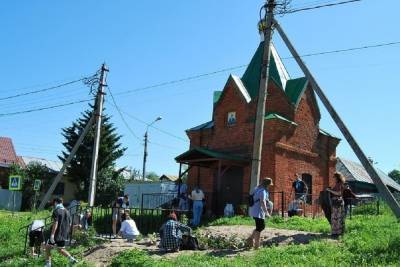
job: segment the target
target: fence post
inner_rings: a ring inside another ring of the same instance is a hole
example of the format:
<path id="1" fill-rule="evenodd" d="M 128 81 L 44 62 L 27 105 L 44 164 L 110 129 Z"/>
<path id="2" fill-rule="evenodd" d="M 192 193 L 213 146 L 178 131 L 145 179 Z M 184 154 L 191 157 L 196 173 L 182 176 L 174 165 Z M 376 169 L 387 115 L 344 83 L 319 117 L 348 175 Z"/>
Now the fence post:
<path id="1" fill-rule="evenodd" d="M 377 200 L 377 215 L 381 214 L 380 213 L 380 202 L 378 198 Z"/>
<path id="2" fill-rule="evenodd" d="M 283 219 L 284 217 L 284 191 L 282 191 L 281 194 L 281 213 Z"/>
<path id="3" fill-rule="evenodd" d="M 351 203 L 350 206 L 350 219 L 352 219 L 352 213 L 353 201 L 349 202 Z"/>

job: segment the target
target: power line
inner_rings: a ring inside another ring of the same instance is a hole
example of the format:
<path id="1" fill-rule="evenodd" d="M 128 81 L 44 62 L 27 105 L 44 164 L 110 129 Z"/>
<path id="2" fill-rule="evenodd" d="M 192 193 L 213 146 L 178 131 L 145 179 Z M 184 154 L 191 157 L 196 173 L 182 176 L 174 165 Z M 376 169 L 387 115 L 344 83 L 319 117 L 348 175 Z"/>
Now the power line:
<path id="1" fill-rule="evenodd" d="M 150 89 L 158 87 L 166 86 L 167 85 L 180 83 L 186 81 L 197 79 L 201 77 L 205 77 L 232 70 L 243 68 L 248 66 L 248 64 L 244 64 L 240 65 L 231 67 L 210 72 L 204 73 L 183 78 L 164 82 L 156 84 L 138 88 L 124 91 L 114 94 L 117 95 L 123 95 L 133 93 L 138 91 Z M 388 46 L 400 44 L 400 41 L 393 41 L 395 42 L 390 42 L 372 45 L 356 47 L 344 49 L 336 50 L 325 51 L 314 53 L 305 54 L 300 56 L 301 58 L 321 55 L 328 54 L 345 52 L 373 48 Z M 284 57 L 280 59 L 292 59 L 295 57 Z M 146 124 L 147 123 L 137 118 L 132 118 Z M 124 112 L 128 117 L 129 115 Z M 361 0 L 356 0 L 359 1 Z"/>
<path id="2" fill-rule="evenodd" d="M 108 90 L 110 94 L 113 104 L 117 111 L 120 116 L 121 119 L 128 130 L 135 138 L 141 141 L 143 140 L 137 135 L 134 132 L 126 121 L 119 107 L 116 102 L 114 97 L 111 91 L 110 87 L 108 87 Z"/>
<path id="3" fill-rule="evenodd" d="M 160 87 L 173 84 L 184 82 L 186 81 L 198 79 L 204 77 L 221 73 L 228 71 L 229 71 L 242 68 L 248 66 L 248 64 L 244 64 L 244 65 L 235 66 L 210 72 L 196 75 L 183 78 L 160 83 L 152 85 L 124 91 L 115 94 L 116 96 L 119 95 L 123 95 L 139 91 L 156 88 L 156 87 Z"/>
<path id="4" fill-rule="evenodd" d="M 53 109 L 66 106 L 72 105 L 80 103 L 89 102 L 94 100 L 92 99 L 85 99 L 87 100 L 82 100 L 66 103 L 50 106 L 33 109 L 21 111 L 8 113 L 4 113 L 0 114 L 0 117 L 10 116 L 22 114 L 29 113 L 46 110 Z"/>
<path id="5" fill-rule="evenodd" d="M 329 54 L 345 52 L 358 50 L 362 50 L 366 49 L 373 48 L 388 46 L 400 44 L 400 41 L 397 41 L 393 42 L 383 43 L 379 44 L 371 45 L 356 47 L 344 49 L 335 50 L 319 52 L 315 53 L 305 54 L 300 56 L 301 58 L 313 56 Z M 285 57 L 281 59 L 291 59 L 296 58 L 292 56 L 290 57 Z"/>
<path id="6" fill-rule="evenodd" d="M 349 1 L 344 1 L 335 3 L 331 3 L 320 5 L 315 6 L 311 7 L 300 8 L 296 9 L 288 10 L 284 12 L 278 14 L 290 14 L 303 11 L 308 11 L 310 10 L 323 8 L 328 7 L 332 7 L 334 6 L 347 4 L 357 2 L 363 1 L 361 0 L 347 0 Z"/>
<path id="7" fill-rule="evenodd" d="M 2 100 L 6 100 L 24 96 L 28 95 L 35 94 L 52 90 L 66 86 L 72 84 L 82 81 L 87 78 L 85 77 L 84 77 L 77 80 L 75 80 L 64 83 L 58 85 L 45 88 L 28 92 L 9 96 L 0 98 L 0 102 Z"/>

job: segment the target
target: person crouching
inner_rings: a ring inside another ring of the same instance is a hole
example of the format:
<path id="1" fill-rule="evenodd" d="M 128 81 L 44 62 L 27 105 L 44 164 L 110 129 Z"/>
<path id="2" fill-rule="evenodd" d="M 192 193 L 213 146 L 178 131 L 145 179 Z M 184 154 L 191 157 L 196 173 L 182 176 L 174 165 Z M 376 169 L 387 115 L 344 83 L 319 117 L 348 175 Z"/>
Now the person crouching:
<path id="1" fill-rule="evenodd" d="M 126 212 L 121 215 L 122 224 L 121 222 L 121 227 L 118 233 L 118 235 L 122 236 L 125 239 L 127 239 L 127 242 L 133 242 L 140 234 L 139 230 L 138 230 L 135 222 Z"/>
<path id="2" fill-rule="evenodd" d="M 177 218 L 175 213 L 171 213 L 168 217 L 167 221 L 164 223 L 160 229 L 160 238 L 161 236 L 160 247 L 163 249 L 167 252 L 175 252 L 179 251 L 180 246 L 182 242 L 182 232 L 187 232 L 191 233 L 192 229 L 189 227 L 177 221 Z"/>

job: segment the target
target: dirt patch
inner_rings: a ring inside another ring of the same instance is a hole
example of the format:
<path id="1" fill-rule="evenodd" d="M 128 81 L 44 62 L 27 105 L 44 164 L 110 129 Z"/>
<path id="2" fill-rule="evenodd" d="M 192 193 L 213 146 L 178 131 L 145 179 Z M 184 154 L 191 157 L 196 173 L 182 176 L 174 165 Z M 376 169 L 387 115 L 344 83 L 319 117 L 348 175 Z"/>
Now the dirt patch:
<path id="1" fill-rule="evenodd" d="M 146 251 L 154 258 L 174 258 L 181 255 L 189 255 L 195 252 L 202 253 L 214 256 L 225 257 L 233 257 L 239 255 L 245 255 L 254 253 L 241 247 L 220 249 L 210 248 L 200 251 L 182 251 L 174 253 L 164 253 L 158 249 L 157 244 L 149 244 L 148 240 L 137 241 L 133 243 L 129 243 L 121 239 L 112 239 L 111 241 L 86 252 L 83 259 L 99 267 L 108 266 L 113 258 L 123 251 L 136 248 Z M 313 240 L 325 238 L 322 234 L 294 230 L 266 228 L 262 233 L 261 238 L 263 246 L 297 244 L 306 244 Z M 232 240 L 232 237 L 243 241 L 251 234 L 254 228 L 253 226 L 245 226 L 239 225 L 237 226 L 213 226 L 202 229 L 199 234 L 202 236 L 208 236 L 219 239 L 228 239 Z"/>
<path id="2" fill-rule="evenodd" d="M 314 233 L 294 230 L 280 229 L 267 228 L 262 232 L 261 239 L 262 246 L 280 245 L 297 244 L 306 244 L 315 239 L 320 239 L 324 237 L 322 233 Z M 246 226 L 242 225 L 240 226 L 214 226 L 208 227 L 201 231 L 201 235 L 209 236 L 215 239 L 232 239 L 233 236 L 240 240 L 244 240 L 251 235 L 252 231 L 254 230 L 254 226 Z"/>

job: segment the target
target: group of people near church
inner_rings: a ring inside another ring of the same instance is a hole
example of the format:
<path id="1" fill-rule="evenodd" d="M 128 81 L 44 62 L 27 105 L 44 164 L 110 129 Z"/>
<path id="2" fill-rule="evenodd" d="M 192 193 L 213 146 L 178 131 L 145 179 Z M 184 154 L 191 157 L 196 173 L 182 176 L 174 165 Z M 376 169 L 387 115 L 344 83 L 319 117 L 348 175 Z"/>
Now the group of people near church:
<path id="1" fill-rule="evenodd" d="M 346 184 L 344 176 L 337 172 L 333 176 L 336 184 L 331 188 L 329 187 L 325 189 L 326 195 L 328 196 L 329 210 L 326 214 L 331 227 L 331 237 L 336 238 L 344 234 L 345 226 L 345 218 L 347 211 L 352 199 L 356 199 L 357 197 L 351 190 L 348 184 Z M 247 240 L 248 246 L 257 249 L 260 245 L 260 237 L 261 233 L 265 228 L 265 220 L 271 217 L 273 207 L 273 203 L 269 199 L 269 187 L 273 185 L 273 182 L 271 178 L 264 178 L 258 186 L 254 188 L 250 195 L 252 199 L 249 203 L 249 215 L 255 220 L 255 228 L 254 230 Z M 294 196 L 293 200 L 289 205 L 288 216 L 300 215 L 298 212 L 307 200 L 308 187 L 302 180 L 300 175 L 296 174 L 295 180 L 292 185 Z"/>

